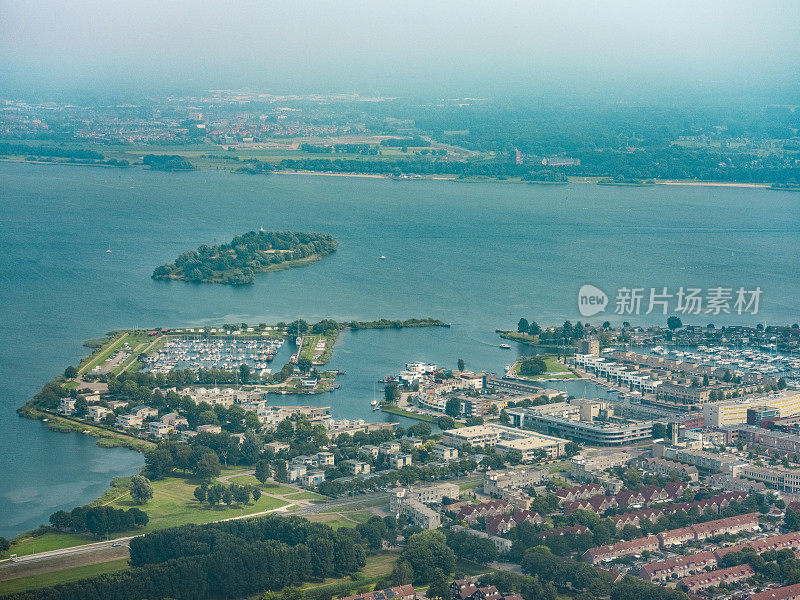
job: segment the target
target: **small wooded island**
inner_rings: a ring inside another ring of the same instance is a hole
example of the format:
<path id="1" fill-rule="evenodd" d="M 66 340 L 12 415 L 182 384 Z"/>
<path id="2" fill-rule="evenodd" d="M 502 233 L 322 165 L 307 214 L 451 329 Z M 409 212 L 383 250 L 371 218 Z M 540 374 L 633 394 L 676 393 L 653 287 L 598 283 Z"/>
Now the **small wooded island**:
<path id="1" fill-rule="evenodd" d="M 212 246 L 202 245 L 196 250 L 184 252 L 173 263 L 156 267 L 151 278 L 163 280 L 178 280 L 239 285 L 252 283 L 256 273 L 303 265 L 333 253 L 339 243 L 332 236 L 324 234 L 290 231 L 268 232 L 263 230 L 250 232 L 233 238 L 230 243 Z"/>

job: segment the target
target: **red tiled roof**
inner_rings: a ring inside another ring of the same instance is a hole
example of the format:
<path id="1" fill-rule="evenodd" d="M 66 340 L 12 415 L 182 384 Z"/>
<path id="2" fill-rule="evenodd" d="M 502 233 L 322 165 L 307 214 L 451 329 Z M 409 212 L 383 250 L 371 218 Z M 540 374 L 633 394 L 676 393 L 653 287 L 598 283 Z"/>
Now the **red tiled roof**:
<path id="1" fill-rule="evenodd" d="M 652 545 L 658 545 L 658 539 L 654 536 L 649 536 L 638 538 L 631 540 L 618 542 L 613 544 L 592 548 L 586 551 L 586 554 L 595 557 L 606 554 L 612 554 L 626 552 L 630 550 L 635 550 L 639 548 L 645 548 Z"/>
<path id="2" fill-rule="evenodd" d="M 686 577 L 681 580 L 680 584 L 689 589 L 695 588 L 702 583 L 701 587 L 705 587 L 726 581 L 732 577 L 737 577 L 748 578 L 756 573 L 748 563 L 744 564 L 702 573 Z"/>
<path id="3" fill-rule="evenodd" d="M 650 577 L 659 572 L 689 566 L 693 564 L 702 569 L 710 563 L 716 564 L 717 560 L 713 552 L 707 552 L 702 552 L 691 555 L 678 557 L 656 562 L 647 563 L 641 568 L 641 572 L 645 573 Z"/>
<path id="4" fill-rule="evenodd" d="M 390 600 L 394 598 L 400 598 L 416 595 L 412 585 L 404 585 L 388 589 L 372 591 L 364 594 L 354 595 L 346 597 L 341 600 Z"/>
<path id="5" fill-rule="evenodd" d="M 800 584 L 795 584 L 789 586 L 767 590 L 762 592 L 750 595 L 748 600 L 786 600 L 800 595 Z"/>

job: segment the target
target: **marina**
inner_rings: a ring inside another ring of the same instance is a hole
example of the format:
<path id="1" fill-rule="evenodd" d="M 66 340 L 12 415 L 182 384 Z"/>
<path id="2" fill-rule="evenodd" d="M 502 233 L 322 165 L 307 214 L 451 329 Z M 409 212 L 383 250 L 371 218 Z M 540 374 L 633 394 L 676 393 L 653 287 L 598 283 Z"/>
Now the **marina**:
<path id="1" fill-rule="evenodd" d="M 800 373 L 800 357 L 750 347 L 712 346 L 699 345 L 695 348 L 669 349 L 662 346 L 655 346 L 650 349 L 651 353 L 660 356 L 693 364 L 708 365 L 716 368 L 729 369 L 733 375 L 743 375 L 747 373 L 757 373 L 763 375 L 786 376 L 798 377 Z"/>
<path id="2" fill-rule="evenodd" d="M 249 339 L 221 338 L 209 339 L 186 337 L 171 337 L 157 353 L 144 359 L 145 370 L 156 373 L 168 373 L 176 369 L 219 369 L 234 370 L 245 364 L 261 375 L 270 373 L 268 366 L 280 353 L 285 344 L 285 339 L 281 337 L 265 339 Z"/>

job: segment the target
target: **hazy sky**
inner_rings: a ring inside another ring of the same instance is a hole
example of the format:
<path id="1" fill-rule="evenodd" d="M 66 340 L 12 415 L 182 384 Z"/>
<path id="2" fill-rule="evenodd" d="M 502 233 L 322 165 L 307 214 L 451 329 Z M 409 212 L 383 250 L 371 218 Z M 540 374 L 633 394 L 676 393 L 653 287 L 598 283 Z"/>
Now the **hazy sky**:
<path id="1" fill-rule="evenodd" d="M 659 84 L 725 88 L 740 84 L 755 88 L 797 91 L 800 79 L 800 0 L 714 1 L 575 0 L 470 2 L 453 0 L 357 1 L 225 1 L 0 0 L 0 93 L 75 90 L 133 89 L 142 91 L 242 87 L 278 92 L 307 91 L 354 91 L 385 94 L 446 93 L 462 95 L 586 88 L 657 89 Z"/>

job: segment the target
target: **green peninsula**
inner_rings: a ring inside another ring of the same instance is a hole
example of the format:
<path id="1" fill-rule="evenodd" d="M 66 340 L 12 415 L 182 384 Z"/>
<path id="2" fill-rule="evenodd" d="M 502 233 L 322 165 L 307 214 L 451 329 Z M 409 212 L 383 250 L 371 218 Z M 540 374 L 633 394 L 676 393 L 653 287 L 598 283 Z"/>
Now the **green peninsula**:
<path id="1" fill-rule="evenodd" d="M 202 245 L 196 250 L 184 252 L 172 263 L 156 267 L 151 278 L 163 280 L 173 280 L 240 285 L 252 283 L 256 273 L 303 265 L 333 253 L 339 243 L 332 236 L 324 234 L 290 231 L 268 232 L 262 230 L 249 232 L 233 238 L 230 243 L 212 246 Z"/>

